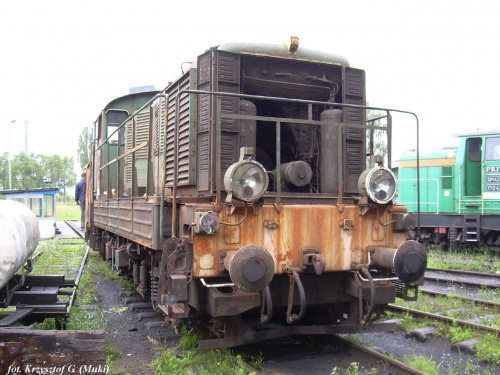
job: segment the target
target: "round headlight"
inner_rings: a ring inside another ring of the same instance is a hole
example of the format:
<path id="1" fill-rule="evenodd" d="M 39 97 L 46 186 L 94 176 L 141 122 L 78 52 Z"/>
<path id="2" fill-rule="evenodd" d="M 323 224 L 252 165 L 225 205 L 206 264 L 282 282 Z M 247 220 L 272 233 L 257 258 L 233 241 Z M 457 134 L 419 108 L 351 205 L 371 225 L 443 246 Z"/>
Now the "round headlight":
<path id="1" fill-rule="evenodd" d="M 396 178 L 392 171 L 384 167 L 376 167 L 371 169 L 366 170 L 361 174 L 358 185 L 359 191 L 361 195 L 367 195 L 373 202 L 381 204 L 385 204 L 393 200 L 396 194 L 397 188 L 397 183 Z"/>
<path id="2" fill-rule="evenodd" d="M 265 168 L 259 163 L 252 160 L 242 160 L 242 161 L 232 164 L 227 170 L 224 177 L 224 186 L 229 195 L 231 193 L 237 198 L 247 202 L 256 201 L 266 192 L 268 185 L 268 178 Z"/>

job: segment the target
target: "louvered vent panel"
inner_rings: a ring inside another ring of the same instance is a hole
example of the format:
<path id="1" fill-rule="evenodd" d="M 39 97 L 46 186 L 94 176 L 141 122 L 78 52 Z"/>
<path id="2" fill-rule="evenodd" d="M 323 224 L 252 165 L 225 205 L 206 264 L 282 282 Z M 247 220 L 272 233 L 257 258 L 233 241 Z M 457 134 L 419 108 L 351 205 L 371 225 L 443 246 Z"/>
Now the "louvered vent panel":
<path id="1" fill-rule="evenodd" d="M 238 112 L 239 99 L 235 97 L 230 97 L 224 96 L 221 100 L 221 110 L 223 114 L 234 114 Z M 222 131 L 238 131 L 237 124 L 237 120 L 227 119 L 222 119 Z M 239 86 L 221 83 L 219 86 L 219 91 L 224 92 L 239 93 Z"/>
<path id="2" fill-rule="evenodd" d="M 227 168 L 235 162 L 235 156 L 238 155 L 237 149 L 238 141 L 238 134 L 225 134 L 223 133 L 221 138 L 222 144 L 221 157 L 222 155 L 221 161 L 222 170 L 223 172 L 222 174 L 223 176 Z"/>
<path id="3" fill-rule="evenodd" d="M 129 151 L 130 150 L 134 147 L 133 144 L 133 124 L 132 120 L 131 120 L 127 122 L 125 135 L 126 139 L 125 152 Z M 130 182 L 132 181 L 132 154 L 128 154 L 125 158 L 125 181 Z"/>
<path id="4" fill-rule="evenodd" d="M 350 96 L 355 96 L 364 97 L 364 71 L 355 69 L 346 69 L 345 82 L 345 91 L 346 89 L 345 95 Z"/>
<path id="5" fill-rule="evenodd" d="M 349 142 L 346 144 L 347 158 L 347 170 L 349 175 L 357 175 L 361 174 L 364 169 L 364 160 L 363 143 L 359 142 Z"/>
<path id="6" fill-rule="evenodd" d="M 165 137 L 165 100 L 161 97 L 160 100 L 155 103 L 154 110 L 154 122 L 155 130 L 154 151 L 154 155 L 157 156 L 163 153 Z"/>
<path id="7" fill-rule="evenodd" d="M 198 155 L 209 155 L 209 139 L 208 134 L 210 133 L 203 133 L 198 136 Z M 200 170 L 208 171 L 209 167 L 209 158 L 207 157 L 198 157 L 198 166 Z"/>
<path id="8" fill-rule="evenodd" d="M 365 168 L 365 129 L 347 128 L 344 134 L 344 141 L 346 166 L 344 174 L 345 193 L 357 193 L 357 183 L 359 176 Z M 365 78 L 364 71 L 350 68 L 345 68 L 344 77 L 344 87 L 343 102 L 348 104 L 365 105 Z M 354 124 L 365 124 L 365 109 L 347 108 L 344 111 L 344 122 Z"/>
<path id="9" fill-rule="evenodd" d="M 208 52 L 198 58 L 198 74 L 199 72 L 198 81 L 198 85 L 201 85 L 206 83 L 210 81 L 211 71 L 211 63 L 210 52 Z"/>
<path id="10" fill-rule="evenodd" d="M 136 146 L 137 146 L 149 141 L 149 123 L 150 119 L 149 108 L 146 108 L 135 117 L 136 121 L 136 129 L 135 142 Z M 136 151 L 136 160 L 141 159 L 147 159 L 148 155 L 148 147 L 146 146 Z"/>
<path id="11" fill-rule="evenodd" d="M 210 95 L 199 95 L 198 100 L 199 106 L 198 104 L 199 119 L 198 132 L 202 132 L 209 131 L 210 121 L 210 117 L 211 99 Z M 209 91 L 209 84 L 206 84 L 199 87 L 198 89 L 204 91 Z"/>
<path id="12" fill-rule="evenodd" d="M 172 187 L 174 179 L 174 156 L 177 152 L 177 163 L 178 168 L 177 179 L 177 185 L 187 185 L 190 183 L 189 172 L 190 124 L 190 98 L 188 93 L 182 93 L 179 98 L 179 107 L 176 109 L 176 101 L 180 91 L 186 90 L 190 88 L 190 75 L 186 74 L 177 85 L 174 85 L 168 92 L 168 102 L 167 131 L 166 135 L 167 139 L 166 160 L 166 178 L 167 186 Z M 177 150 L 175 150 L 175 135 L 176 119 L 178 122 L 178 127 Z"/>
<path id="13" fill-rule="evenodd" d="M 235 61 L 239 58 L 233 54 L 226 53 L 221 51 L 218 55 L 218 79 L 219 83 L 224 82 L 229 82 L 235 84 L 239 84 L 239 64 L 235 64 Z"/>

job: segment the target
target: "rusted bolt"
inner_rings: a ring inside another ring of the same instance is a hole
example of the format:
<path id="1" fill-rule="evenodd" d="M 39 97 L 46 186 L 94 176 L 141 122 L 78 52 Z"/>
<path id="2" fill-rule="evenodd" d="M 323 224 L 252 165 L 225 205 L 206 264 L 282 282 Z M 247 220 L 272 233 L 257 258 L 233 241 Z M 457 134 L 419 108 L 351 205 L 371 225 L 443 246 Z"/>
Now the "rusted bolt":
<path id="1" fill-rule="evenodd" d="M 270 229 L 277 229 L 279 227 L 279 223 L 275 221 L 273 221 L 265 220 L 263 225 L 264 225 L 265 228 Z"/>

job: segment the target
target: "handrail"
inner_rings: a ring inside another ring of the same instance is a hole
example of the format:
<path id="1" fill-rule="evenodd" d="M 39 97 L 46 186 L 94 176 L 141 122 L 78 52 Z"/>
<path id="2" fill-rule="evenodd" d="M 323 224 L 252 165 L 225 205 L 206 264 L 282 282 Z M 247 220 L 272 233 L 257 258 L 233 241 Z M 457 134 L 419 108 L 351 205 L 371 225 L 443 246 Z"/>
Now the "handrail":
<path id="1" fill-rule="evenodd" d="M 416 143 L 417 180 L 420 179 L 419 132 L 419 121 L 418 117 L 414 112 L 389 108 L 377 107 L 343 103 L 336 103 L 320 101 L 297 99 L 267 96 L 242 94 L 236 93 L 199 90 L 188 90 L 180 90 L 179 95 L 183 93 L 202 95 L 209 95 L 221 97 L 235 97 L 244 99 L 248 99 L 274 101 L 312 105 L 316 105 L 333 106 L 343 108 L 351 108 L 369 110 L 383 111 L 388 114 L 391 112 L 411 115 L 415 118 L 416 124 Z M 227 114 L 223 114 L 218 111 L 218 123 L 222 118 L 239 119 L 257 119 L 261 121 L 277 121 L 277 137 L 279 134 L 278 123 L 285 122 L 319 125 L 332 125 L 308 119 L 288 119 L 280 118 Z M 333 125 L 366 129 L 378 129 L 390 132 L 389 127 L 377 127 L 368 125 L 341 123 L 335 123 Z M 420 182 L 417 181 L 417 238 L 420 238 Z M 217 182 L 217 199 L 220 200 L 220 179 Z M 277 180 L 280 181 L 280 171 L 277 167 Z M 280 199 L 279 188 L 278 186 L 277 203 Z M 220 142 L 220 134 L 217 134 L 217 138 L 216 143 Z M 217 153 L 220 153 L 220 147 L 217 147 Z M 277 151 L 277 159 L 279 156 L 279 148 Z M 388 143 L 390 145 L 390 139 Z"/>

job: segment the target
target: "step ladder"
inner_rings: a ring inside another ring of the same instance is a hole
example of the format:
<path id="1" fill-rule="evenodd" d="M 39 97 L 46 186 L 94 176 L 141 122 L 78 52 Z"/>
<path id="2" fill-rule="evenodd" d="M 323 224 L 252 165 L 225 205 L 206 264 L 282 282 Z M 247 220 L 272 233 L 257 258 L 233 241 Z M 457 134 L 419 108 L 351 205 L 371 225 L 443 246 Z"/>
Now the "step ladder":
<path id="1" fill-rule="evenodd" d="M 481 215 L 464 215 L 463 234 L 463 239 L 467 242 L 479 242 L 481 238 L 480 237 Z"/>

